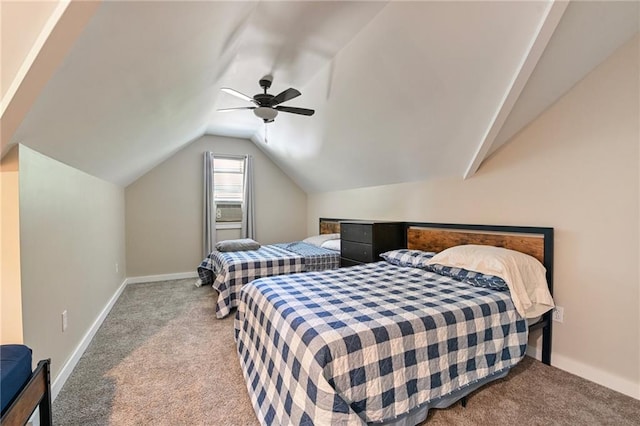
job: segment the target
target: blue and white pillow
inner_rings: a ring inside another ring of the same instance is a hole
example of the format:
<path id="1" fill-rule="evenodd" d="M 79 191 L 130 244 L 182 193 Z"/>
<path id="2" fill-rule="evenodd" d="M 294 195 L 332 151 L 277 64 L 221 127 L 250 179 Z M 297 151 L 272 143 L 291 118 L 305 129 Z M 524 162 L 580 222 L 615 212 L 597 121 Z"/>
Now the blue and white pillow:
<path id="1" fill-rule="evenodd" d="M 441 275 L 450 277 L 458 281 L 464 282 L 475 286 L 502 291 L 509 291 L 508 287 L 505 281 L 500 277 L 467 270 L 462 268 L 452 267 L 436 264 L 431 264 L 426 267 L 427 270 L 437 273 Z"/>
<path id="2" fill-rule="evenodd" d="M 402 249 L 393 250 L 380 254 L 383 259 L 389 263 L 399 266 L 412 267 L 425 269 L 427 262 L 436 254 L 433 252 L 426 252 L 418 250 Z"/>

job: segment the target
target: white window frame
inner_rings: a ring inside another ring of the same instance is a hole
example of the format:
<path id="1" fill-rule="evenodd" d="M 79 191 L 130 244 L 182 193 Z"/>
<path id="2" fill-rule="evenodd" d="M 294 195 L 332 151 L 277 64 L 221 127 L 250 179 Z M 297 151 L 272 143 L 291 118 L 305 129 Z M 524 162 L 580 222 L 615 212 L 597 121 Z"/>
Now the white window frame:
<path id="1" fill-rule="evenodd" d="M 236 203 L 238 200 L 221 199 L 217 199 L 215 191 L 216 176 L 215 161 L 217 159 L 225 159 L 243 161 L 244 163 L 246 156 L 231 155 L 223 154 L 213 154 L 213 163 L 212 165 L 213 169 L 212 173 L 214 178 L 214 203 L 217 205 L 218 202 L 225 203 Z M 220 222 L 216 221 L 216 229 L 240 229 L 242 221 L 232 222 Z M 242 199 L 240 202 L 241 209 L 244 207 L 244 187 L 245 175 L 246 171 L 243 164 L 242 175 L 243 186 L 242 189 Z"/>

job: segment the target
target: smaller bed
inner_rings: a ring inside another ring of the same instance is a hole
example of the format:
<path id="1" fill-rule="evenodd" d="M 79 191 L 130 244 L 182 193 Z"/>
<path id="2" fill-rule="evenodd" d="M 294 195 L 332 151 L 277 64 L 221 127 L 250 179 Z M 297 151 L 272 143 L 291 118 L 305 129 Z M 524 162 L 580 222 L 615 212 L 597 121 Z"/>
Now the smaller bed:
<path id="1" fill-rule="evenodd" d="M 312 238 L 310 242 L 302 241 L 265 245 L 260 246 L 257 250 L 233 251 L 222 252 L 214 251 L 205 258 L 197 269 L 199 279 L 196 285 L 207 285 L 211 284 L 218 293 L 218 299 L 216 305 L 216 318 L 224 318 L 237 306 L 239 292 L 242 286 L 258 278 L 302 272 L 319 271 L 340 268 L 340 251 L 339 246 L 331 248 L 331 244 L 321 246 Z M 339 219 L 332 219 L 320 218 L 320 237 L 331 235 L 336 236 L 332 242 L 339 242 Z M 316 238 L 321 242 L 324 238 Z"/>
<path id="2" fill-rule="evenodd" d="M 31 371 L 32 356 L 31 349 L 23 345 L 0 345 L 0 351 L 1 415 L 0 424 L 10 426 L 25 425 L 37 407 L 39 410 L 40 425 L 47 426 L 52 424 L 49 359 L 40 361 L 34 372 Z"/>

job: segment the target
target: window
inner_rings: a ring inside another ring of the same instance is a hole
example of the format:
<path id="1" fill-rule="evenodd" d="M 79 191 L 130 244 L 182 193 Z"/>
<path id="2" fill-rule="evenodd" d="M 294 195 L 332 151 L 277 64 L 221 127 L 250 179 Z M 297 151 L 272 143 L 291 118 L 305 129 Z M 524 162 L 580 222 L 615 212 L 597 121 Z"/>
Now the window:
<path id="1" fill-rule="evenodd" d="M 214 180 L 214 201 L 216 205 L 216 223 L 238 223 L 242 221 L 242 208 L 244 193 L 244 158 L 238 157 L 214 156 L 213 172 Z"/>

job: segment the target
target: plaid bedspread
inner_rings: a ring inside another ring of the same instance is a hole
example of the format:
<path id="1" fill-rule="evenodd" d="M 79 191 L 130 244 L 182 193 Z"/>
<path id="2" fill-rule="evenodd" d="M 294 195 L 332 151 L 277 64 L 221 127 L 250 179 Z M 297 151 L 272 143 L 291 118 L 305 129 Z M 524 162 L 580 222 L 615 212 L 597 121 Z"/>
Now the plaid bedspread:
<path id="1" fill-rule="evenodd" d="M 434 401 L 490 375 L 511 368 L 525 355 L 528 332 L 527 323 L 516 311 L 508 293 L 475 287 L 426 271 L 379 262 L 350 268 L 266 278 L 254 281 L 242 289 L 235 321 L 235 332 L 239 357 L 255 411 L 262 424 L 351 425 L 392 420 L 427 402 Z"/>
<path id="2" fill-rule="evenodd" d="M 289 243 L 274 244 L 277 246 L 298 254 L 304 257 L 304 271 L 321 271 L 329 269 L 336 269 L 340 267 L 340 252 L 326 249 L 302 242 L 293 242 Z"/>
<path id="3" fill-rule="evenodd" d="M 222 252 L 214 251 L 204 260 L 198 268 L 198 273 L 203 284 L 211 284 L 218 292 L 218 298 L 216 306 L 216 318 L 223 318 L 229 314 L 231 309 L 237 307 L 239 291 L 243 285 L 255 279 L 268 276 L 302 272 L 304 264 L 304 257 L 275 245 L 263 245 L 257 250 L 229 252 Z"/>
<path id="4" fill-rule="evenodd" d="M 217 318 L 223 318 L 229 314 L 231 310 L 237 306 L 239 291 L 243 285 L 257 278 L 308 271 L 315 271 L 339 267 L 339 252 L 332 251 L 301 242 L 262 245 L 258 250 L 227 252 L 214 251 L 198 266 L 197 271 L 202 285 L 211 285 L 219 292 L 216 307 L 216 314 Z"/>

